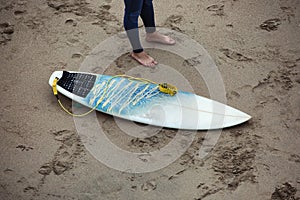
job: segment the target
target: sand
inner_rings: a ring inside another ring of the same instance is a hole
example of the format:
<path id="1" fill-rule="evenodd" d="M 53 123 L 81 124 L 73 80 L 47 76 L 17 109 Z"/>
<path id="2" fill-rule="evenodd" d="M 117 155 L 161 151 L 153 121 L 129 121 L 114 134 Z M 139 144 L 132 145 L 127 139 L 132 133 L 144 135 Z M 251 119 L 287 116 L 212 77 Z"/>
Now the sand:
<path id="1" fill-rule="evenodd" d="M 109 168 L 94 158 L 86 149 L 76 131 L 73 119 L 59 108 L 48 84 L 48 79 L 54 70 L 77 70 L 85 58 L 100 42 L 122 30 L 123 2 L 112 0 L 99 1 L 93 0 L 1 0 L 0 5 L 0 75 L 1 100 L 0 169 L 0 199 L 167 199 L 197 200 L 222 199 L 300 199 L 300 192 L 300 136 L 300 100 L 299 95 L 300 85 L 300 5 L 298 0 L 252 0 L 194 1 L 188 0 L 154 1 L 157 25 L 181 32 L 200 43 L 211 55 L 223 77 L 228 104 L 249 113 L 253 118 L 249 122 L 232 128 L 224 129 L 214 149 L 205 159 L 199 160 L 197 156 L 198 150 L 204 139 L 205 132 L 198 131 L 195 139 L 184 155 L 170 165 L 155 172 L 138 174 L 122 172 Z M 98 113 L 98 117 L 111 140 L 125 149 L 146 152 L 161 148 L 176 134 L 176 130 L 162 129 L 157 135 L 144 139 L 133 138 L 123 134 L 112 117 Z M 185 65 L 172 54 L 150 48 L 149 53 L 159 61 L 167 64 L 179 70 L 185 68 L 182 73 L 191 83 L 196 93 L 205 96 L 209 96 L 205 87 L 198 85 L 199 78 L 191 71 L 189 65 Z M 137 63 L 131 60 L 127 55 L 123 55 L 106 70 L 108 74 L 124 73 Z M 70 104 L 70 100 L 63 99 L 66 104 Z"/>

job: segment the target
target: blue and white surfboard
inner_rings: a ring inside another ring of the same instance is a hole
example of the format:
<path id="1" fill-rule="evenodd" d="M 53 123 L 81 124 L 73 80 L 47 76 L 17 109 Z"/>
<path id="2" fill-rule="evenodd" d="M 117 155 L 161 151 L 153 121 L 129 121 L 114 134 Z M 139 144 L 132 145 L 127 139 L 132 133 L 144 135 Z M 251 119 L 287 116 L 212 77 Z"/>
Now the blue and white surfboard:
<path id="1" fill-rule="evenodd" d="M 58 92 L 79 103 L 85 106 L 92 108 L 96 107 L 96 110 L 115 116 L 126 119 L 142 123 L 158 126 L 178 129 L 199 130 L 219 129 L 237 125 L 247 121 L 251 118 L 248 114 L 226 105 L 192 93 L 182 91 L 178 91 L 176 95 L 172 96 L 159 90 L 159 85 L 121 77 L 114 77 L 106 75 L 78 72 L 56 71 L 50 76 L 49 83 L 52 87 L 53 79 L 58 78 L 57 88 Z"/>

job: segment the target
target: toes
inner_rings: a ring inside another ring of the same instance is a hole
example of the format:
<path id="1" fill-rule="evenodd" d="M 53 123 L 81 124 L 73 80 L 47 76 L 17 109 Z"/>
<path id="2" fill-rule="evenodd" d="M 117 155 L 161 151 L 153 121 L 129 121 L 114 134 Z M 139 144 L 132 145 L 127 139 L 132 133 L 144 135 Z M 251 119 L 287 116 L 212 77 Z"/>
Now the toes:
<path id="1" fill-rule="evenodd" d="M 157 63 L 153 58 L 153 60 L 147 63 L 146 66 L 151 67 L 153 67 L 158 64 Z"/>
<path id="2" fill-rule="evenodd" d="M 170 37 L 167 36 L 167 40 L 166 38 L 167 43 L 171 44 L 175 44 L 175 40 Z"/>
<path id="3" fill-rule="evenodd" d="M 154 59 L 152 63 L 155 65 L 157 65 L 159 63 L 156 61 Z"/>
<path id="4" fill-rule="evenodd" d="M 150 67 L 152 67 L 156 64 L 154 62 L 156 61 L 152 60 L 149 64 Z"/>
<path id="5" fill-rule="evenodd" d="M 151 65 L 153 66 L 158 64 L 158 62 L 153 59 L 155 58 L 150 57 L 151 61 Z"/>
<path id="6" fill-rule="evenodd" d="M 154 65 L 154 63 L 152 62 L 149 63 L 148 62 L 146 66 L 149 67 L 153 67 Z"/>

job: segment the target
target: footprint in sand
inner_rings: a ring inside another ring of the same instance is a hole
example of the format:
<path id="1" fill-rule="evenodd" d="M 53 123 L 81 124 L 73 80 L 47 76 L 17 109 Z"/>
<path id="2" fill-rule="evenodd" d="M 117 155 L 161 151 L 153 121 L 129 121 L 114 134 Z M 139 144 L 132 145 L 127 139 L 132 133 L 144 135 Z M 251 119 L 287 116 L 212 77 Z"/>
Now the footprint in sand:
<path id="1" fill-rule="evenodd" d="M 288 160 L 292 162 L 300 163 L 300 156 L 296 154 L 291 154 L 289 159 Z"/>
<path id="2" fill-rule="evenodd" d="M 180 4 L 178 4 L 177 6 L 176 4 L 176 9 L 182 9 L 184 7 Z"/>
<path id="3" fill-rule="evenodd" d="M 80 53 L 76 53 L 72 54 L 71 58 L 74 59 L 79 59 L 83 57 L 84 56 Z"/>
<path id="4" fill-rule="evenodd" d="M 213 15 L 220 16 L 224 16 L 225 14 L 224 9 L 224 5 L 222 4 L 213 4 L 215 5 L 208 6 L 207 9 L 208 11 L 213 12 Z"/>
<path id="5" fill-rule="evenodd" d="M 156 181 L 149 181 L 145 182 L 143 185 L 142 183 L 141 190 L 142 190 L 147 192 L 155 190 L 157 186 L 155 182 Z"/>
<path id="6" fill-rule="evenodd" d="M 138 149 L 143 152 L 147 152 L 152 151 L 155 149 L 159 149 L 160 148 L 167 143 L 174 137 L 175 133 L 173 130 L 163 130 L 158 133 L 157 134 L 150 137 L 142 138 L 136 138 L 132 139 L 128 145 L 133 148 Z M 146 158 L 147 157 L 142 157 L 139 159 L 145 160 Z M 150 136 L 153 133 L 149 133 Z M 146 132 L 143 134 L 147 134 Z"/>
<path id="7" fill-rule="evenodd" d="M 12 35 L 14 32 L 14 26 L 7 22 L 3 22 L 5 23 L 0 23 L 0 44 L 4 44 L 3 45 L 7 44 L 8 41 L 11 41 L 12 37 Z"/>
<path id="8" fill-rule="evenodd" d="M 100 6 L 99 9 L 92 8 L 88 6 L 88 4 L 85 0 L 77 1 L 51 0 L 47 0 L 47 4 L 49 7 L 54 9 L 56 14 L 65 13 L 72 13 L 78 16 L 87 16 L 86 20 L 88 20 L 93 25 L 98 25 L 103 28 L 104 31 L 108 34 L 113 34 L 121 31 L 122 29 L 122 24 L 117 17 L 109 12 L 110 8 L 111 10 L 111 5 L 108 4 L 112 2 L 109 0 L 105 1 L 106 3 Z M 70 21 L 66 21 L 66 24 L 76 26 L 76 22 L 69 20 Z"/>
<path id="9" fill-rule="evenodd" d="M 70 18 L 66 20 L 65 23 L 66 25 L 75 26 L 77 25 L 77 22 L 73 19 Z"/>
<path id="10" fill-rule="evenodd" d="M 203 192 L 203 194 L 199 195 L 201 196 L 193 199 L 197 200 L 201 200 L 204 199 L 204 198 L 217 193 L 223 189 L 220 187 L 218 187 L 215 185 L 210 186 L 210 187 L 206 185 L 202 186 L 201 186 L 197 189 L 201 189 Z"/>
<path id="11" fill-rule="evenodd" d="M 48 175 L 53 171 L 55 175 L 60 175 L 69 170 L 73 168 L 73 164 L 75 159 L 79 157 L 83 152 L 84 151 L 83 146 L 80 141 L 78 137 L 73 131 L 67 130 L 63 130 L 59 131 L 55 131 L 51 133 L 55 136 L 55 140 L 56 140 L 62 143 L 54 155 L 54 157 L 51 161 L 46 163 L 41 166 L 38 172 L 43 175 Z"/>
<path id="12" fill-rule="evenodd" d="M 47 3 L 48 6 L 57 10 L 62 9 L 60 8 L 66 7 L 66 4 L 62 1 L 48 0 Z"/>
<path id="13" fill-rule="evenodd" d="M 176 30 L 177 31 L 182 32 L 181 27 L 180 29 L 179 25 L 182 21 L 183 20 L 183 16 L 181 15 L 172 15 L 170 16 L 166 19 L 166 20 L 164 24 L 164 26 L 171 28 L 172 30 Z"/>
<path id="14" fill-rule="evenodd" d="M 261 29 L 268 31 L 268 32 L 277 30 L 279 25 L 281 24 L 281 20 L 278 18 L 273 18 L 275 19 L 270 19 L 263 22 L 260 26 Z"/>
<path id="15" fill-rule="evenodd" d="M 294 83 L 291 78 L 292 77 L 296 75 L 290 70 L 286 69 L 281 69 L 276 71 L 273 70 L 268 73 L 266 77 L 259 81 L 259 83 L 255 86 L 253 87 L 252 91 L 255 92 L 256 92 L 257 89 L 260 93 L 260 91 L 264 91 L 267 89 L 271 90 L 275 90 L 276 93 L 280 95 L 283 95 L 292 88 L 294 87 Z"/>
<path id="16" fill-rule="evenodd" d="M 171 179 L 177 178 L 181 175 L 187 170 L 185 169 L 179 171 L 173 175 L 172 175 L 167 179 L 169 180 L 173 180 Z"/>
<path id="17" fill-rule="evenodd" d="M 231 91 L 231 92 L 226 94 L 227 99 L 231 100 L 232 99 L 239 98 L 240 96 L 240 94 L 239 93 L 235 91 Z"/>
<path id="18" fill-rule="evenodd" d="M 25 10 L 16 10 L 14 11 L 14 15 L 16 18 L 20 18 L 28 12 Z"/>
<path id="19" fill-rule="evenodd" d="M 220 146 L 220 149 L 215 149 L 215 156 L 214 161 L 212 165 L 212 169 L 220 176 L 220 180 L 223 180 L 225 184 L 230 180 L 235 180 L 237 181 L 227 186 L 232 190 L 236 189 L 241 181 L 240 180 L 247 181 L 245 180 L 251 181 L 255 181 L 255 176 L 253 173 L 253 167 L 255 156 L 255 150 L 257 143 L 255 138 L 248 138 L 247 142 L 238 143 L 233 146 Z"/>
<path id="20" fill-rule="evenodd" d="M 271 200 L 281 200 L 285 199 L 288 200 L 299 199 L 296 197 L 295 196 L 297 192 L 297 189 L 290 184 L 290 183 L 287 182 L 281 185 L 282 186 L 277 186 L 271 196 Z"/>
<path id="21" fill-rule="evenodd" d="M 51 172 L 53 167 L 51 163 L 45 163 L 45 164 L 41 166 L 38 172 L 43 175 L 49 175 Z"/>
<path id="22" fill-rule="evenodd" d="M 101 7 L 99 8 L 106 10 L 110 10 L 111 8 L 111 6 L 106 4 L 106 5 L 99 6 Z"/>
<path id="23" fill-rule="evenodd" d="M 33 147 L 28 146 L 21 144 L 19 145 L 17 145 L 16 148 L 21 150 L 22 151 L 26 151 L 33 150 Z"/>
<path id="24" fill-rule="evenodd" d="M 252 59 L 245 56 L 240 53 L 237 52 L 229 49 L 220 49 L 221 52 L 227 57 L 233 60 L 238 61 L 252 61 Z"/>

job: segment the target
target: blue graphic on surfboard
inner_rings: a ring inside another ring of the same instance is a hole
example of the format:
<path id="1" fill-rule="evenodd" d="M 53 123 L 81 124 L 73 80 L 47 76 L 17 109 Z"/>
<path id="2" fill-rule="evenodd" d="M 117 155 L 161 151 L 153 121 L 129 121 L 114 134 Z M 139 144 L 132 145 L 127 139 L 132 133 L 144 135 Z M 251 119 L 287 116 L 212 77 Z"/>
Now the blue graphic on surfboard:
<path id="1" fill-rule="evenodd" d="M 92 108 L 96 107 L 96 110 L 121 118 L 151 125 L 178 129 L 199 130 L 219 129 L 237 125 L 247 121 L 251 118 L 248 114 L 226 105 L 195 94 L 178 90 L 176 95 L 172 96 L 159 90 L 159 86 L 153 83 L 121 77 L 115 77 L 104 75 L 80 72 L 54 71 L 49 80 L 50 87 L 52 86 L 54 78 L 58 78 L 57 88 L 58 92 L 79 103 L 85 106 Z"/>

